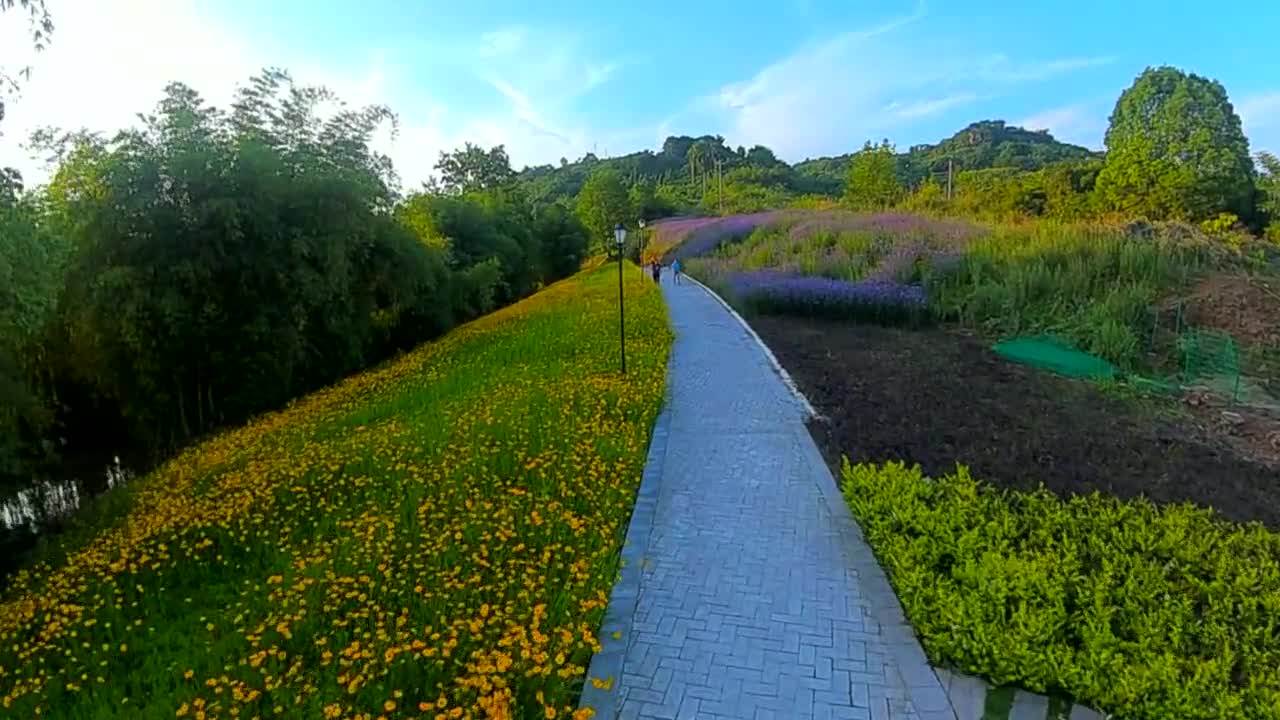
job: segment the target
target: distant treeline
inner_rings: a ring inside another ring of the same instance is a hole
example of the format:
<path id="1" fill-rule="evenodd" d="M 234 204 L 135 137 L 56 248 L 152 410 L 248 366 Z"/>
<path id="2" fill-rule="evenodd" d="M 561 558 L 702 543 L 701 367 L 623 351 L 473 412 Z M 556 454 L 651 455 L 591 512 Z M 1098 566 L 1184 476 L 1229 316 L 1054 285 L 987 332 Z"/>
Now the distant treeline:
<path id="1" fill-rule="evenodd" d="M 1210 229 L 1231 228 L 1261 233 L 1280 216 L 1280 161 L 1267 152 L 1252 155 L 1240 122 L 1221 83 L 1168 67 L 1146 69 L 1117 101 L 1105 139 L 1105 153 L 1056 141 L 1047 131 L 1030 131 L 995 120 L 974 123 L 935 145 L 918 145 L 900 153 L 887 141 L 865 144 L 858 152 L 788 165 L 764 146 L 730 148 L 721 136 L 669 137 L 658 152 L 645 151 L 603 160 L 590 154 L 577 161 L 524 169 L 517 177 L 530 197 L 544 203 L 575 197 L 594 175 L 613 179 L 632 197 L 631 213 L 647 218 L 679 213 L 743 213 L 785 207 L 842 206 L 869 209 L 900 205 L 923 210 L 1002 218 L 1018 216 L 1075 219 L 1110 215 L 1207 223 Z M 1280 226 L 1272 225 L 1271 237 L 1280 237 Z"/>

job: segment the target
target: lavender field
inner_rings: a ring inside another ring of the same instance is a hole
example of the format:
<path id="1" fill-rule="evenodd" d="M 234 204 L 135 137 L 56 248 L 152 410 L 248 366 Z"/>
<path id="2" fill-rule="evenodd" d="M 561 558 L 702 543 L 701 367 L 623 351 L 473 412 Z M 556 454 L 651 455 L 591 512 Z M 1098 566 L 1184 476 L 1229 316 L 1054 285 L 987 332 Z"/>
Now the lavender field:
<path id="1" fill-rule="evenodd" d="M 929 306 L 924 283 L 931 277 L 955 267 L 970 243 L 982 233 L 981 228 L 961 220 L 933 219 L 906 213 L 859 214 L 840 211 L 811 212 L 789 211 L 724 218 L 686 231 L 685 239 L 668 252 L 669 256 L 685 258 L 690 274 L 729 296 L 735 303 L 761 311 L 862 318 L 889 322 L 915 322 L 925 318 Z"/>

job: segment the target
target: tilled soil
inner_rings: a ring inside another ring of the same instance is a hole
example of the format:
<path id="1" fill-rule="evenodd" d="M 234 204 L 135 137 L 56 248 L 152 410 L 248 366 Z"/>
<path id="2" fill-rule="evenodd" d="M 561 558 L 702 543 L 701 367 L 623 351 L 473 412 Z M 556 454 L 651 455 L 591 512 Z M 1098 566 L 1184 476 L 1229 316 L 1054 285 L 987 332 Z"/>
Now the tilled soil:
<path id="1" fill-rule="evenodd" d="M 1041 483 L 1060 496 L 1098 491 L 1126 498 L 1142 495 L 1163 503 L 1184 501 L 1215 508 L 1226 518 L 1238 521 L 1257 520 L 1280 530 L 1280 470 L 1246 458 L 1200 430 L 1189 417 L 1171 412 L 1161 413 L 1083 382 L 1069 380 L 1003 360 L 978 339 L 947 330 L 912 331 L 780 316 L 761 316 L 751 322 L 825 420 L 814 421 L 810 429 L 830 463 L 837 467 L 843 455 L 852 462 L 901 460 L 920 464 L 927 474 L 945 474 L 961 462 L 986 482 L 1009 488 L 1030 489 Z"/>

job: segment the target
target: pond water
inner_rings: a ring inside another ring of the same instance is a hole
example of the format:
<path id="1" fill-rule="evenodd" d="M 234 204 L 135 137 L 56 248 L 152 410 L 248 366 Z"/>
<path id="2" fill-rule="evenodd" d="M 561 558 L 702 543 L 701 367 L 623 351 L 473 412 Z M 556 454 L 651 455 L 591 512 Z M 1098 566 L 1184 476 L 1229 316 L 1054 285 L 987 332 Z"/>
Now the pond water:
<path id="1" fill-rule="evenodd" d="M 122 464 L 116 455 L 103 471 L 102 475 L 52 481 L 41 481 L 0 503 L 0 531 L 25 529 L 38 533 L 44 526 L 64 520 L 74 513 L 83 502 L 128 482 L 133 479 L 134 473 Z"/>

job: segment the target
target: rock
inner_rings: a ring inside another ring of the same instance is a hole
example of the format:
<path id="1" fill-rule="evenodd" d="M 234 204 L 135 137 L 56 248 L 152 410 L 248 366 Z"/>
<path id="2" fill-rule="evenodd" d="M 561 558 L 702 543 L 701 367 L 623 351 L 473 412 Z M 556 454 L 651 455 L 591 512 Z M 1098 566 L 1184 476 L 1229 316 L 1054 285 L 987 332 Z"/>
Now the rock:
<path id="1" fill-rule="evenodd" d="M 1234 426 L 1242 425 L 1245 421 L 1244 417 L 1238 413 L 1229 411 L 1222 411 L 1221 416 L 1226 422 Z"/>

